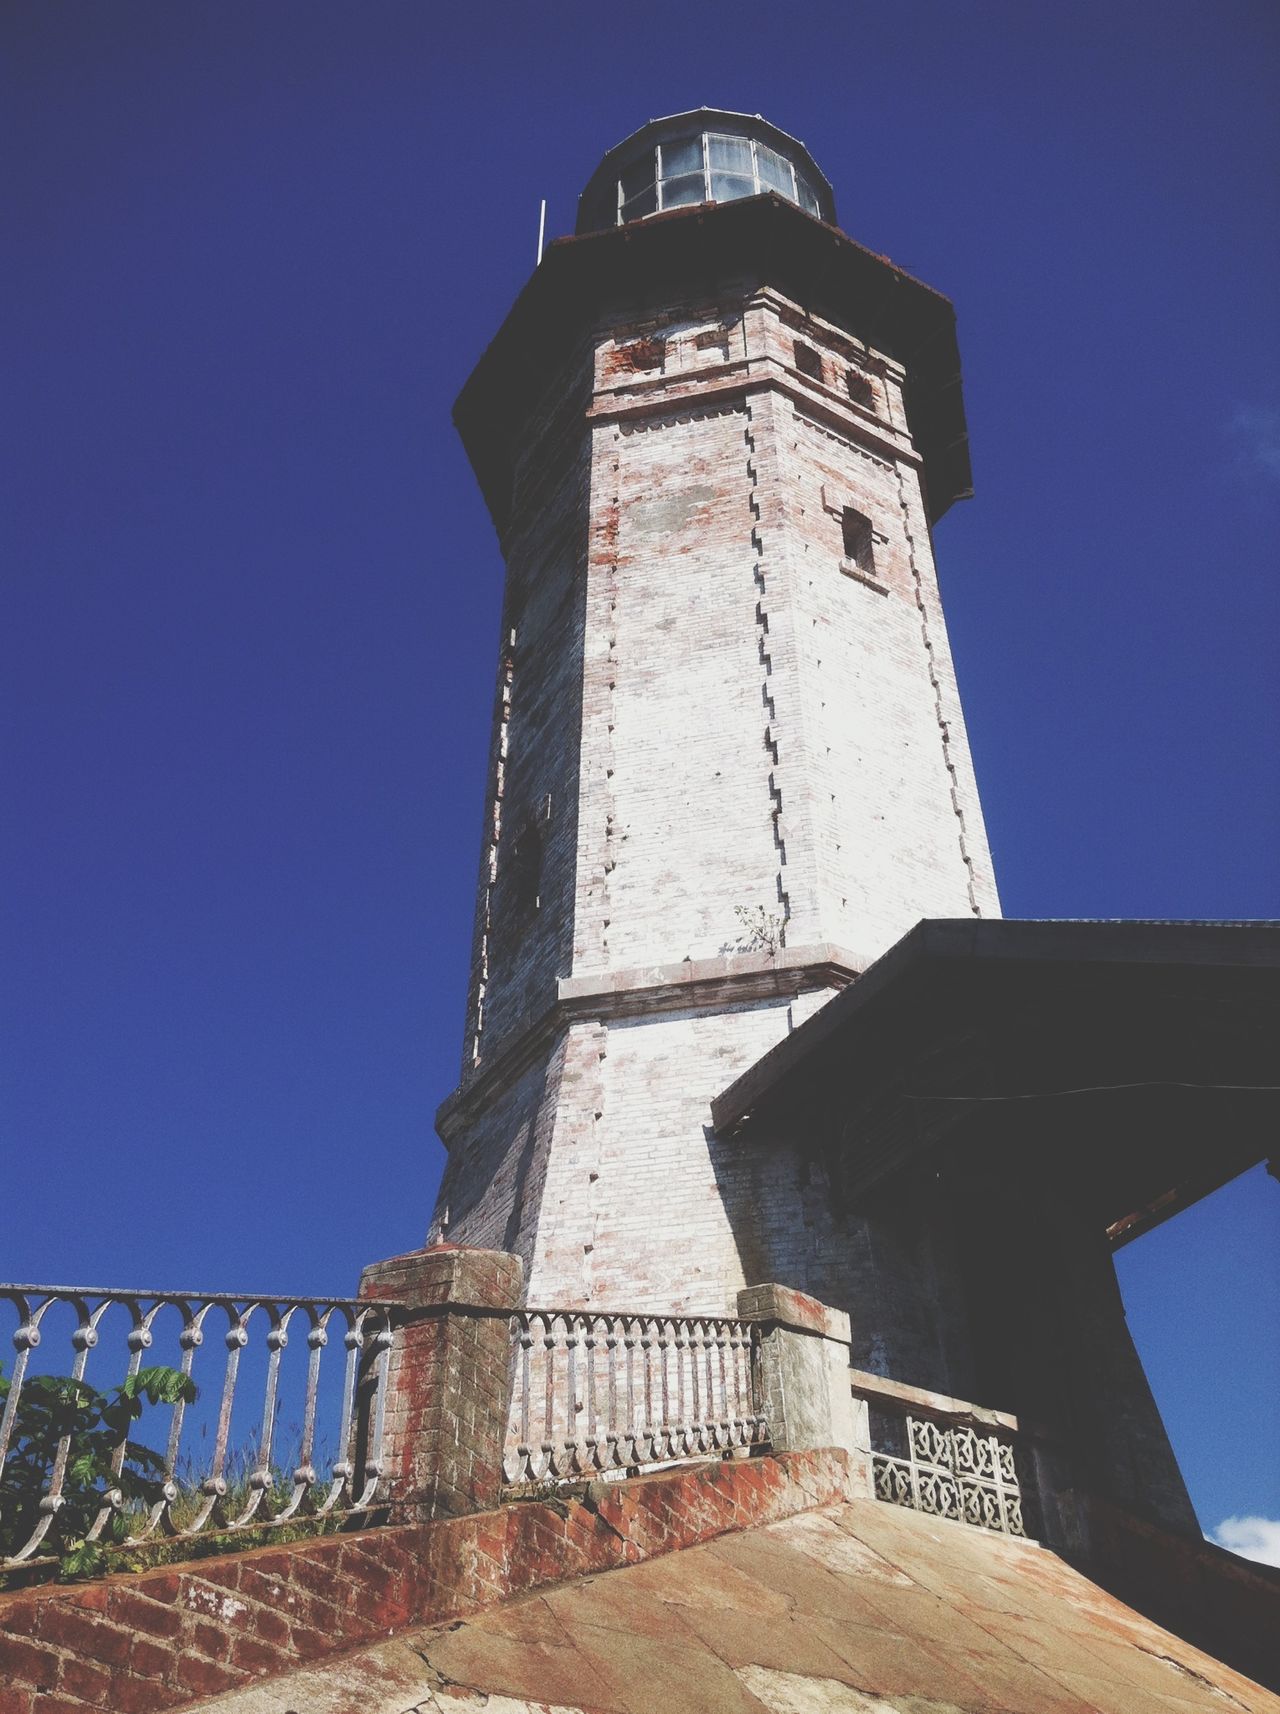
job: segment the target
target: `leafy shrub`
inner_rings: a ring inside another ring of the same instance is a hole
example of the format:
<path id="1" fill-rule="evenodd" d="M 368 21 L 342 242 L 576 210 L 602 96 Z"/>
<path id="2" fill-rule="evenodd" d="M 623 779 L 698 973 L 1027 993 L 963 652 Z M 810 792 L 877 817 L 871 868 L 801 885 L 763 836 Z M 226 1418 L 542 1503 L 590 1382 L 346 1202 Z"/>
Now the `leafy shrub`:
<path id="1" fill-rule="evenodd" d="M 40 1502 L 48 1489 L 59 1444 L 67 1436 L 69 1444 L 60 1505 L 53 1525 L 59 1553 L 59 1576 L 63 1580 L 93 1575 L 104 1568 L 107 1548 L 128 1541 L 132 1518 L 164 1498 L 165 1467 L 161 1453 L 127 1436 L 145 1406 L 194 1402 L 198 1391 L 191 1378 L 168 1366 L 141 1369 L 107 1394 L 83 1381 L 61 1376 L 39 1376 L 26 1380 L 17 1405 L 9 1456 L 4 1469 L 4 1512 L 0 1522 L 0 1558 L 19 1552 L 40 1520 Z M 97 1539 L 87 1538 L 111 1493 L 119 1494 Z M 0 1411 L 13 1384 L 0 1372 Z M 123 1442 L 123 1457 L 118 1470 L 113 1465 Z"/>

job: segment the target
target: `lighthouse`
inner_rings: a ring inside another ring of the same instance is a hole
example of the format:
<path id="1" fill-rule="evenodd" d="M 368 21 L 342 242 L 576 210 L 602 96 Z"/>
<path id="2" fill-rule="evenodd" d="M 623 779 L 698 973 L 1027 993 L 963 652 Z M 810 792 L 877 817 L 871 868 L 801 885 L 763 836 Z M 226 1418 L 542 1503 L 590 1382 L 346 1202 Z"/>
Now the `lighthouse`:
<path id="1" fill-rule="evenodd" d="M 841 230 L 832 186 L 804 146 L 762 118 L 703 109 L 649 123 L 606 154 L 582 192 L 575 235 L 553 241 L 462 391 L 454 416 L 497 530 L 507 566 L 460 1082 L 436 1115 L 448 1157 L 428 1240 L 518 1255 L 527 1306 L 699 1317 L 751 1312 L 762 1285 L 801 1294 L 848 1316 L 852 1370 L 1037 1425 L 1045 1530 L 1074 1541 L 1080 1492 L 1193 1538 L 1197 1520 L 1125 1320 L 1112 1254 L 1265 1157 L 1275 1136 L 1276 924 L 1016 921 L 1002 919 L 939 595 L 933 530 L 972 486 L 954 317 L 950 302 Z"/>
<path id="2" fill-rule="evenodd" d="M 464 388 L 454 415 L 501 540 L 506 576 L 461 1081 L 438 1118 L 450 1154 L 431 1235 L 520 1254 L 531 1300 L 717 1312 L 753 1279 L 799 1277 L 830 1295 L 849 1259 L 816 1165 L 785 1149 L 757 1162 L 715 1136 L 709 1101 L 925 917 L 991 917 L 1000 910 L 938 590 L 931 530 L 971 485 L 952 305 L 838 228 L 833 188 L 804 145 L 761 118 L 704 108 L 648 124 L 607 153 L 581 194 L 576 234 L 553 242 Z"/>

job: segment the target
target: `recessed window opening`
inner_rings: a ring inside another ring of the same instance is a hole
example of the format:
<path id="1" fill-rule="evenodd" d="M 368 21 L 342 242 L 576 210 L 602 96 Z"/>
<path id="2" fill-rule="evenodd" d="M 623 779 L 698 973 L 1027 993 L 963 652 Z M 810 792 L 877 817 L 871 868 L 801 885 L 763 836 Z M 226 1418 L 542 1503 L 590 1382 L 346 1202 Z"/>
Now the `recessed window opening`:
<path id="1" fill-rule="evenodd" d="M 536 826 L 530 821 L 520 832 L 513 843 L 509 864 L 510 898 L 514 911 L 521 917 L 530 916 L 539 909 L 542 862 L 542 838 Z"/>
<path id="2" fill-rule="evenodd" d="M 650 371 L 662 368 L 665 354 L 665 342 L 661 337 L 652 336 L 632 341 L 623 347 L 619 359 L 634 371 Z"/>
<path id="3" fill-rule="evenodd" d="M 846 383 L 849 396 L 853 402 L 868 409 L 875 408 L 875 393 L 872 384 L 868 378 L 855 369 L 850 368 L 847 373 Z"/>
<path id="4" fill-rule="evenodd" d="M 873 529 L 869 519 L 853 507 L 844 507 L 842 514 L 842 533 L 844 557 L 861 571 L 870 575 L 874 570 Z"/>
<path id="5" fill-rule="evenodd" d="M 621 171 L 617 187 L 617 223 L 624 223 L 661 211 L 708 201 L 724 202 L 770 192 L 779 194 L 820 219 L 823 212 L 818 194 L 784 154 L 755 139 L 738 135 L 703 132 L 669 140 L 648 151 Z"/>
<path id="6" fill-rule="evenodd" d="M 822 365 L 819 353 L 813 348 L 802 341 L 796 339 L 793 346 L 795 367 L 804 375 L 821 383 L 822 377 Z"/>

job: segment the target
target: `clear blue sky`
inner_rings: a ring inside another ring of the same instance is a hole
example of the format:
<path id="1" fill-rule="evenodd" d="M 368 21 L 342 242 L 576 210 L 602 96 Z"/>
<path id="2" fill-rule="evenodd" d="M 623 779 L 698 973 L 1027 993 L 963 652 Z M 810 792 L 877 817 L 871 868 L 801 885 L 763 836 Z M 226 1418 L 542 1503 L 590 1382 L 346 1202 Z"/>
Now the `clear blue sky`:
<path id="1" fill-rule="evenodd" d="M 571 229 L 576 193 L 603 150 L 648 117 L 705 103 L 762 112 L 806 141 L 835 184 L 844 228 L 953 297 L 958 308 L 978 497 L 944 520 L 937 542 L 960 679 L 1007 914 L 1033 916 L 1280 915 L 1276 670 L 1280 430 L 1276 85 L 1280 16 L 1269 3 L 991 4 L 496 4 L 19 0 L 0 15 L 3 671 L 3 1240 L 0 1277 L 286 1290 L 353 1288 L 362 1263 L 422 1241 L 442 1160 L 431 1117 L 457 1072 L 502 568 L 490 526 L 449 422 L 450 402 L 532 266 L 540 196 L 553 234 Z M 1135 1329 L 1206 1527 L 1235 1512 L 1280 1518 L 1273 1403 L 1280 1380 L 1280 1186 L 1258 1172 L 1124 1253 L 1122 1275 Z"/>

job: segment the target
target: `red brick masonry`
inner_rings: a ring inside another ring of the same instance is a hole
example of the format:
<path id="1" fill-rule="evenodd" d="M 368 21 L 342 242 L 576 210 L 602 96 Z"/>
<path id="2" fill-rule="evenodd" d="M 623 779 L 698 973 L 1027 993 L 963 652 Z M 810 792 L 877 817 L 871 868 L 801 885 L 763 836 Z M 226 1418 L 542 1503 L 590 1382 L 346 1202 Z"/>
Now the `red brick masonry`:
<path id="1" fill-rule="evenodd" d="M 532 1589 L 644 1559 L 841 1500 L 848 1482 L 844 1453 L 828 1450 L 699 1465 L 591 1488 L 586 1498 L 555 1503 L 516 1502 L 491 1511 L 274 1547 L 82 1585 L 0 1595 L 0 1714 L 68 1714 L 89 1709 L 120 1714 L 151 1714 L 385 1637 L 403 1627 L 460 1618 Z"/>

